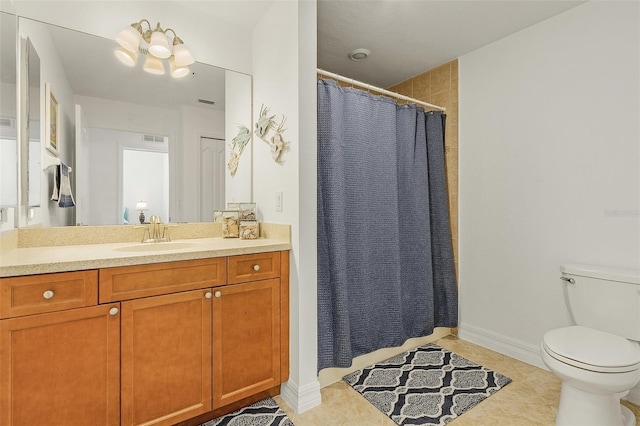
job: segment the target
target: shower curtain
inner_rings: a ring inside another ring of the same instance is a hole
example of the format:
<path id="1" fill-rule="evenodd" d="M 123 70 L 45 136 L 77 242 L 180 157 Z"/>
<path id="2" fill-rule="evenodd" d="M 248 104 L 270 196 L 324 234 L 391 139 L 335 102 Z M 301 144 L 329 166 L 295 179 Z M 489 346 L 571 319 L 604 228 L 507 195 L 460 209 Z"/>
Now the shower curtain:
<path id="1" fill-rule="evenodd" d="M 444 156 L 444 115 L 439 112 L 427 112 L 414 105 L 398 105 L 391 99 L 372 95 L 360 90 L 341 87 L 331 80 L 318 80 L 318 369 L 350 366 L 354 357 L 382 348 L 402 345 L 407 338 L 429 335 L 435 327 L 455 327 L 457 323 L 457 290 L 449 223 Z"/>

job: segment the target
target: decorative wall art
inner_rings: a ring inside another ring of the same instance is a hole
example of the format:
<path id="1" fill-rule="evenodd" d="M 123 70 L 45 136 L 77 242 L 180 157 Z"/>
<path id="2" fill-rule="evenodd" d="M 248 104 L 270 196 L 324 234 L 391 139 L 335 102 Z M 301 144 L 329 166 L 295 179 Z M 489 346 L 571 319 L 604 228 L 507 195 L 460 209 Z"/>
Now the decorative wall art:
<path id="1" fill-rule="evenodd" d="M 281 154 L 288 148 L 289 144 L 283 137 L 283 133 L 285 130 L 284 125 L 286 121 L 284 114 L 276 128 L 276 115 L 269 116 L 269 108 L 262 105 L 261 108 L 258 120 L 255 124 L 255 128 L 254 133 L 270 146 L 273 160 L 279 163 L 281 162 Z"/>
<path id="2" fill-rule="evenodd" d="M 57 157 L 59 156 L 60 148 L 60 106 L 58 101 L 52 91 L 49 83 L 45 83 L 45 113 L 46 143 L 46 148 Z"/>
<path id="3" fill-rule="evenodd" d="M 230 170 L 231 176 L 235 176 L 240 158 L 241 155 L 245 147 L 251 139 L 251 132 L 246 126 L 242 125 L 237 125 L 238 129 L 238 134 L 232 139 L 232 143 L 229 145 L 231 150 L 230 157 L 229 161 L 227 165 L 228 169 Z"/>

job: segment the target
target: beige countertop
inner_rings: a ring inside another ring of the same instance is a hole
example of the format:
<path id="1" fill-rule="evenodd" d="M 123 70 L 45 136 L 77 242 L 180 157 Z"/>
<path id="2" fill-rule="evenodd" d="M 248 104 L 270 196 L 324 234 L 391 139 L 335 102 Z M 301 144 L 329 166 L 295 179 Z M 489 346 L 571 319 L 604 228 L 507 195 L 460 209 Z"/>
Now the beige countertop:
<path id="1" fill-rule="evenodd" d="M 173 242 L 143 243 L 139 242 L 142 235 L 141 230 L 128 226 L 40 228 L 28 229 L 18 229 L 4 234 L 0 240 L 0 277 L 5 277 L 104 268 L 197 259 L 287 250 L 291 249 L 290 225 L 260 223 L 260 239 L 246 240 L 235 238 L 222 238 L 220 224 L 206 223 L 199 224 L 181 224 L 172 230 Z"/>
<path id="2" fill-rule="evenodd" d="M 252 240 L 216 238 L 187 239 L 160 243 L 135 243 L 131 242 L 121 243 L 77 245 L 50 247 L 17 248 L 3 253 L 0 257 L 0 277 L 4 277 L 113 267 L 195 259 L 286 250 L 291 248 L 290 242 L 278 239 L 262 238 Z"/>

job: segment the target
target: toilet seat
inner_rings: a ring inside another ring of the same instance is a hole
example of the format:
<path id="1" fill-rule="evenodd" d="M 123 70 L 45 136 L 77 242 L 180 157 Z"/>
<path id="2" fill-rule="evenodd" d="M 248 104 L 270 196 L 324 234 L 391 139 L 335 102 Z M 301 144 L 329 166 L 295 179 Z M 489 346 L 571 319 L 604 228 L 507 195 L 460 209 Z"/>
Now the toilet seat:
<path id="1" fill-rule="evenodd" d="M 585 327 L 579 326 L 572 326 L 549 331 L 544 335 L 543 342 L 544 350 L 551 356 L 561 362 L 586 370 L 605 373 L 619 373 L 632 371 L 640 369 L 640 345 L 625 338 Z"/>

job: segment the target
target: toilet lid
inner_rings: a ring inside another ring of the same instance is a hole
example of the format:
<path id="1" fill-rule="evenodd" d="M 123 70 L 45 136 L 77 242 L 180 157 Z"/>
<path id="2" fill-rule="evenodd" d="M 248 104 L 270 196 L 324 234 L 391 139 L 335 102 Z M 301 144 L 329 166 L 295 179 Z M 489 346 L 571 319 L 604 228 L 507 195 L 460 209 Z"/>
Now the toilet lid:
<path id="1" fill-rule="evenodd" d="M 579 367 L 597 371 L 613 370 L 618 371 L 630 371 L 640 367 L 640 345 L 623 337 L 580 326 L 572 326 L 549 331 L 544 335 L 543 342 L 546 348 L 550 351 L 569 361 Z"/>

